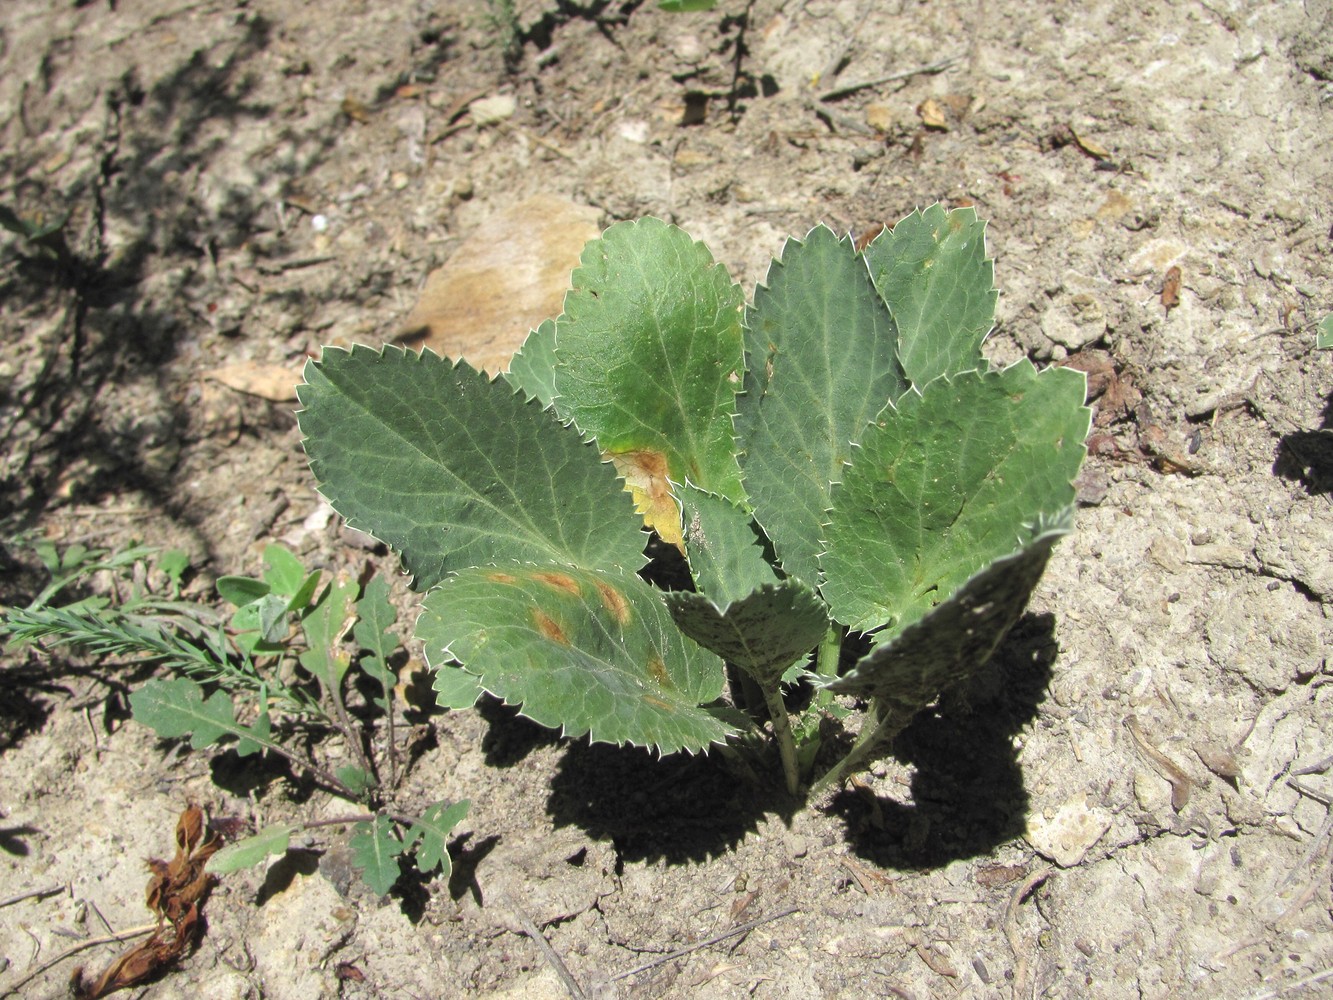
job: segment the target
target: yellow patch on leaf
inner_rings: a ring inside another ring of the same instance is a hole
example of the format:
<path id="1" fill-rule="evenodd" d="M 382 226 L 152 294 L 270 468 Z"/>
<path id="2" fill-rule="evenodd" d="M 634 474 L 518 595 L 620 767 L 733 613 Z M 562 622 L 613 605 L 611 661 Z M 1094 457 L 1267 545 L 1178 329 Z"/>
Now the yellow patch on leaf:
<path id="1" fill-rule="evenodd" d="M 643 515 L 646 525 L 657 532 L 662 539 L 684 551 L 680 506 L 671 491 L 666 456 L 659 452 L 646 450 L 604 455 L 615 465 L 618 474 L 626 481 L 626 488 L 633 497 L 636 511 Z"/>

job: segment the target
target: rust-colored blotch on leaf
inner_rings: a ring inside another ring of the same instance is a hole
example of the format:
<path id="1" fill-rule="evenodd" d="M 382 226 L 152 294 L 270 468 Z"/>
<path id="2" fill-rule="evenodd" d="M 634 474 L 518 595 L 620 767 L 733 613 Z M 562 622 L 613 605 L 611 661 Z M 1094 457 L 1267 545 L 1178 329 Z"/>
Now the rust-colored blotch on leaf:
<path id="1" fill-rule="evenodd" d="M 672 681 L 668 674 L 664 663 L 660 657 L 654 655 L 649 657 L 648 668 L 650 674 L 660 687 L 667 688 L 675 687 Z"/>
<path id="2" fill-rule="evenodd" d="M 630 617 L 630 611 L 628 601 L 622 593 L 605 582 L 598 580 L 595 584 L 603 604 L 621 626 L 628 624 Z"/>
<path id="3" fill-rule="evenodd" d="M 564 646 L 572 645 L 560 625 L 556 621 L 539 609 L 533 607 L 532 612 L 533 620 L 539 632 L 547 639 Z"/>
<path id="4" fill-rule="evenodd" d="M 547 571 L 540 571 L 532 573 L 532 579 L 551 588 L 565 592 L 575 596 L 581 595 L 581 588 L 577 580 L 566 574 Z"/>
<path id="5" fill-rule="evenodd" d="M 512 585 L 519 582 L 518 578 L 510 574 L 499 571 L 485 573 L 485 578 L 489 581 L 508 585 Z"/>

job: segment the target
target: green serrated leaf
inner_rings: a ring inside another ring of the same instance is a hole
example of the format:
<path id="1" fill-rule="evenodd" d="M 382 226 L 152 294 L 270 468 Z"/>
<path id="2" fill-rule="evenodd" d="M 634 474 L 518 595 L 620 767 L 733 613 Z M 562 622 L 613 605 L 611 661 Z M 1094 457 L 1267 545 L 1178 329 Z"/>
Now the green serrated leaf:
<path id="1" fill-rule="evenodd" d="M 349 842 L 354 867 L 361 871 L 364 882 L 378 895 L 385 895 L 390 891 L 401 873 L 399 857 L 405 847 L 393 834 L 392 824 L 382 816 L 376 816 L 375 821 L 357 823 Z"/>
<path id="2" fill-rule="evenodd" d="M 555 399 L 556 321 L 548 319 L 540 324 L 538 328 L 530 332 L 520 349 L 513 357 L 505 377 L 510 383 L 541 402 L 543 406 L 550 407 Z"/>
<path id="3" fill-rule="evenodd" d="M 183 573 L 189 568 L 190 562 L 188 554 L 182 550 L 173 549 L 162 552 L 157 558 L 157 568 L 167 576 L 173 586 L 179 587 Z"/>
<path id="4" fill-rule="evenodd" d="M 289 598 L 297 593 L 306 577 L 306 571 L 298 558 L 282 545 L 272 543 L 265 547 L 263 558 L 266 565 L 263 574 L 263 579 L 270 587 L 273 593 Z"/>
<path id="5" fill-rule="evenodd" d="M 970 579 L 947 600 L 889 640 L 874 647 L 848 673 L 826 685 L 831 691 L 881 700 L 905 721 L 944 691 L 980 671 L 1021 614 L 1048 561 L 1053 546 L 1072 524 L 1072 509 L 1039 527 L 1037 535 L 1018 551 L 1000 557 Z"/>
<path id="6" fill-rule="evenodd" d="M 261 580 L 238 576 L 224 576 L 217 579 L 216 588 L 222 598 L 235 606 L 240 607 L 250 604 L 268 595 L 272 589 L 269 584 Z"/>
<path id="7" fill-rule="evenodd" d="M 357 621 L 353 628 L 353 638 L 364 653 L 359 662 L 361 669 L 368 675 L 379 682 L 385 693 L 385 703 L 380 706 L 387 708 L 387 700 L 396 681 L 396 675 L 390 664 L 390 658 L 398 646 L 398 640 L 391 630 L 397 619 L 396 610 L 389 600 L 389 585 L 382 576 L 374 576 L 366 585 L 362 596 L 356 606 Z"/>
<path id="8" fill-rule="evenodd" d="M 134 720 L 150 727 L 162 738 L 176 738 L 189 735 L 193 749 L 202 749 L 227 736 L 251 740 L 255 748 L 268 742 L 267 725 L 252 729 L 237 722 L 233 702 L 223 691 L 216 691 L 205 700 L 200 686 L 186 677 L 167 680 L 151 680 L 130 695 L 129 700 Z"/>
<path id="9" fill-rule="evenodd" d="M 300 829 L 300 824 L 282 823 L 269 826 L 255 834 L 224 847 L 211 857 L 205 868 L 215 874 L 225 874 L 262 863 L 268 856 L 285 854 L 289 848 L 291 835 Z"/>
<path id="10" fill-rule="evenodd" d="M 663 752 L 700 751 L 731 736 L 733 730 L 700 706 L 719 698 L 725 681 L 721 661 L 678 633 L 658 591 L 632 574 L 561 567 L 506 564 L 460 571 L 426 596 L 416 630 L 430 663 L 444 665 L 456 659 L 492 693 L 542 725 L 562 729 L 570 736 L 589 734 L 593 741 L 650 746 Z"/>
<path id="11" fill-rule="evenodd" d="M 745 597 L 763 585 L 777 582 L 776 575 L 766 560 L 750 516 L 730 501 L 687 485 L 679 491 L 682 502 L 686 553 L 698 590 L 709 597 L 720 607 Z"/>
<path id="12" fill-rule="evenodd" d="M 449 805 L 442 802 L 431 805 L 408 830 L 407 843 L 416 844 L 415 859 L 419 872 L 427 874 L 438 869 L 445 879 L 452 873 L 447 841 L 454 828 L 466 817 L 470 806 L 469 801 L 463 800 Z"/>
<path id="13" fill-rule="evenodd" d="M 897 336 L 893 318 L 875 290 L 850 238 L 840 239 L 822 224 L 801 241 L 789 240 L 745 316 L 747 364 L 744 395 L 740 398 L 737 428 L 744 451 L 745 482 L 757 520 L 771 540 L 786 574 L 814 585 L 818 582 L 821 529 L 829 504 L 829 492 L 867 423 L 907 386 L 896 356 Z"/>
<path id="14" fill-rule="evenodd" d="M 595 449 L 502 379 L 491 380 L 462 362 L 453 365 L 428 352 L 418 356 L 389 346 L 381 353 L 359 346 L 350 352 L 326 348 L 322 360 L 306 365 L 307 382 L 298 389 L 304 408 L 298 417 L 313 470 L 325 496 L 352 526 L 368 531 L 399 549 L 418 589 L 428 589 L 455 569 L 509 559 L 637 569 L 644 563 L 642 535 L 612 469 L 601 462 Z"/>
<path id="15" fill-rule="evenodd" d="M 1091 412 L 1082 405 L 1086 386 L 1082 372 L 1057 367 L 1038 374 L 1030 362 L 1022 361 L 1001 372 L 967 373 L 907 393 L 865 433 L 833 496 L 822 566 L 826 580 L 821 590 L 836 620 L 863 632 L 887 625 L 894 634 L 946 599 L 980 569 L 1024 542 L 1031 534 L 1030 524 L 1043 512 L 1059 512 L 1074 501 L 1073 481 L 1084 457 Z"/>
<path id="16" fill-rule="evenodd" d="M 463 710 L 473 707 L 485 691 L 479 678 L 460 667 L 444 663 L 437 668 L 432 686 L 439 706 L 449 710 Z"/>
<path id="17" fill-rule="evenodd" d="M 634 493 L 641 513 L 666 541 L 680 543 L 678 508 L 670 493 L 670 483 L 689 483 L 738 501 L 744 499 L 732 425 L 743 371 L 742 292 L 707 249 L 678 228 L 654 218 L 616 224 L 585 247 L 556 327 L 555 405 L 558 412 L 595 438 L 601 451 L 614 461 Z"/>
<path id="18" fill-rule="evenodd" d="M 359 589 L 356 581 L 339 576 L 330 582 L 316 602 L 302 615 L 301 622 L 306 638 L 308 648 L 300 653 L 298 659 L 302 667 L 319 681 L 324 690 L 331 692 L 340 691 L 343 680 L 350 666 L 350 656 L 342 641 L 354 617 L 355 603 Z"/>
<path id="19" fill-rule="evenodd" d="M 874 284 L 895 318 L 899 339 L 899 357 L 906 377 L 916 386 L 923 386 L 939 376 L 974 370 L 983 364 L 980 345 L 993 326 L 996 298 L 993 263 L 985 254 L 985 226 L 970 207 L 947 211 L 937 204 L 909 215 L 890 230 L 883 231 L 865 250 L 865 258 Z"/>
<path id="20" fill-rule="evenodd" d="M 763 688 L 775 688 L 789 667 L 809 654 L 819 643 L 828 629 L 827 609 L 811 589 L 798 581 L 790 580 L 766 586 L 722 608 L 701 593 L 673 592 L 667 594 L 666 601 L 680 630 L 747 673 Z"/>
<path id="21" fill-rule="evenodd" d="M 338 767 L 335 771 L 335 775 L 343 784 L 353 797 L 360 798 L 373 783 L 373 777 L 363 769 L 357 766 L 349 764 Z"/>
<path id="22" fill-rule="evenodd" d="M 1333 349 L 1333 314 L 1327 315 L 1319 322 L 1316 343 L 1317 349 Z"/>

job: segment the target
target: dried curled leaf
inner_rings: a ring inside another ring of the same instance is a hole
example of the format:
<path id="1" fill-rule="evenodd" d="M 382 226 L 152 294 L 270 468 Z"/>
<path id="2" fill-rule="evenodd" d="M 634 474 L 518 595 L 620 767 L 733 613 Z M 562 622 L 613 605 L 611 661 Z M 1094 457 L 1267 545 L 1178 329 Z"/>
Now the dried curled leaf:
<path id="1" fill-rule="evenodd" d="M 147 865 L 151 873 L 146 890 L 146 904 L 159 919 L 158 928 L 146 939 L 120 955 L 95 979 L 85 979 L 82 969 L 75 969 L 71 981 L 72 992 L 80 1000 L 92 1000 L 141 983 L 160 973 L 190 952 L 196 943 L 202 927 L 201 909 L 216 879 L 206 869 L 207 860 L 222 847 L 222 835 L 208 827 L 201 809 L 192 803 L 180 815 L 175 831 L 176 853 L 170 862 L 149 858 Z"/>

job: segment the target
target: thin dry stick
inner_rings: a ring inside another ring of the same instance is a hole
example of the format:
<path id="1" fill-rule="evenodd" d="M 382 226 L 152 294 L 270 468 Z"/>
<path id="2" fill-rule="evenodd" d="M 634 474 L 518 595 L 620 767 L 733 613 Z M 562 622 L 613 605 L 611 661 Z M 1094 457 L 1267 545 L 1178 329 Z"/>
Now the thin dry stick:
<path id="1" fill-rule="evenodd" d="M 1296 879 L 1301 872 L 1310 868 L 1316 856 L 1323 847 L 1325 841 L 1333 831 L 1333 801 L 1293 778 L 1289 778 L 1287 783 L 1299 792 L 1323 803 L 1327 810 L 1325 820 L 1306 851 L 1300 863 L 1279 884 L 1270 896 L 1285 891 Z"/>
<path id="2" fill-rule="evenodd" d="M 1321 970 L 1321 971 L 1283 985 L 1275 989 L 1271 989 L 1251 996 L 1246 1000 L 1272 1000 L 1297 989 L 1333 978 L 1333 968 Z"/>
<path id="3" fill-rule="evenodd" d="M 14 995 L 26 984 L 60 963 L 81 951 L 96 946 L 121 942 L 150 933 L 159 929 L 159 922 L 149 924 L 110 934 L 84 940 L 37 967 L 18 980 L 3 989 L 0 993 L 0 998 Z"/>
<path id="4" fill-rule="evenodd" d="M 1053 874 L 1053 869 L 1048 866 L 1033 873 L 1015 888 L 1007 904 L 1003 924 L 1004 933 L 1015 958 L 1014 983 L 1013 996 L 1018 997 L 1026 993 L 1026 985 L 1028 960 L 1027 951 L 1022 948 L 1018 936 L 1017 919 L 1019 906 L 1029 893 Z"/>
<path id="5" fill-rule="evenodd" d="M 8 906 L 32 898 L 36 898 L 54 895 L 63 891 L 64 885 L 54 885 L 41 888 L 28 890 L 11 896 L 0 899 L 0 908 Z"/>
<path id="6" fill-rule="evenodd" d="M 941 61 L 888 75 L 833 88 L 818 95 L 818 100 L 826 102 L 847 96 L 860 90 L 870 88 L 920 75 L 936 74 L 944 71 L 959 62 L 961 57 L 955 56 Z"/>
<path id="7" fill-rule="evenodd" d="M 1331 755 L 1311 764 L 1292 769 L 1290 774 L 1294 776 L 1302 776 L 1317 773 L 1322 773 L 1330 768 L 1333 764 L 1333 755 Z"/>
<path id="8" fill-rule="evenodd" d="M 777 913 L 754 920 L 712 937 L 664 955 L 630 970 L 611 976 L 612 981 L 617 981 L 657 967 L 671 961 L 725 940 L 748 932 L 764 924 L 775 921 L 798 911 L 799 907 L 791 907 Z"/>
<path id="9" fill-rule="evenodd" d="M 517 918 L 527 936 L 532 939 L 561 980 L 570 996 L 576 1000 L 587 1000 L 586 994 L 537 926 L 524 910 L 506 897 L 505 903 Z"/>

